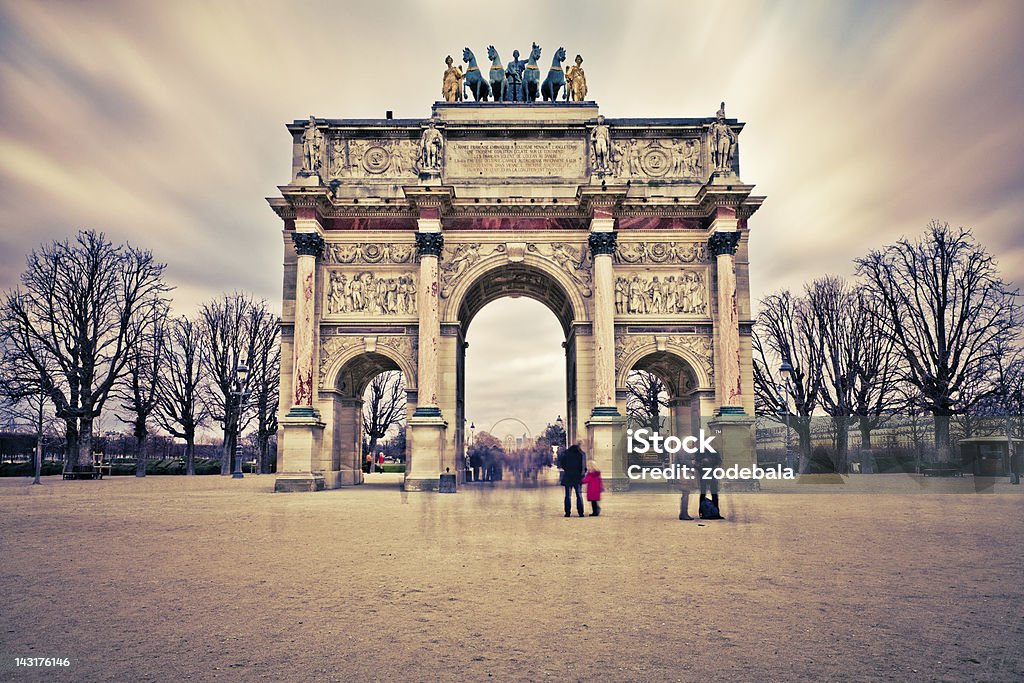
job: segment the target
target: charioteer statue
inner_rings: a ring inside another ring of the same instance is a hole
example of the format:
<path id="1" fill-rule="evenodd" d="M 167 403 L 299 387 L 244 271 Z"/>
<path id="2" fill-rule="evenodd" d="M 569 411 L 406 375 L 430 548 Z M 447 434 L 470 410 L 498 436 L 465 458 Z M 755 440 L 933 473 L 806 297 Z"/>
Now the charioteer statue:
<path id="1" fill-rule="evenodd" d="M 487 55 L 492 64 L 485 75 L 477 62 L 474 53 L 468 47 L 463 49 L 463 60 L 467 65 L 465 72 L 454 64 L 450 56 L 445 60 L 447 68 L 443 75 L 442 92 L 445 101 L 453 103 L 468 100 L 471 95 L 474 102 L 490 101 L 497 102 L 532 103 L 541 97 L 547 101 L 557 102 L 559 93 L 564 88 L 563 101 L 583 102 L 587 94 L 587 81 L 582 67 L 583 57 L 576 54 L 575 63 L 563 74 L 562 63 L 565 59 L 565 49 L 560 47 L 555 52 L 545 79 L 541 80 L 541 68 L 538 64 L 543 49 L 534 42 L 527 59 L 520 59 L 520 50 L 514 50 L 512 59 L 504 67 L 495 46 L 488 46 Z M 464 97 L 464 90 L 469 92 Z"/>

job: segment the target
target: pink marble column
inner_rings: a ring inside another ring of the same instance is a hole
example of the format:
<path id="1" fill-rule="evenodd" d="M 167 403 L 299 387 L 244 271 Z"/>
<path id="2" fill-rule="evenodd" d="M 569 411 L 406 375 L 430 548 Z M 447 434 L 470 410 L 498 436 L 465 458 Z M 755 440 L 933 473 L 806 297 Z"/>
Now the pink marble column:
<path id="1" fill-rule="evenodd" d="M 614 279 L 612 257 L 616 247 L 616 237 L 613 218 L 595 218 L 592 222 L 592 231 L 588 240 L 594 260 L 594 317 L 593 328 L 595 351 L 595 402 L 592 416 L 618 416 L 615 393 L 614 304 Z"/>
<path id="2" fill-rule="evenodd" d="M 735 255 L 740 236 L 738 230 L 721 230 L 712 233 L 708 240 L 709 251 L 716 259 L 718 317 L 715 323 L 716 366 L 716 374 L 720 414 L 744 414 L 741 375 L 739 321 L 737 302 L 737 287 L 735 265 Z"/>
<path id="3" fill-rule="evenodd" d="M 421 229 L 416 236 L 417 248 L 420 260 L 419 282 L 417 288 L 417 303 L 419 320 L 418 377 L 418 399 L 415 417 L 440 417 L 439 401 L 440 371 L 439 365 L 440 351 L 440 337 L 438 263 L 443 246 L 443 236 L 439 230 L 439 220 L 421 220 Z M 434 228 L 434 231 L 423 231 L 424 227 Z"/>
<path id="4" fill-rule="evenodd" d="M 316 319 L 315 305 L 316 295 L 316 264 L 323 251 L 324 239 L 316 232 L 294 232 L 292 236 L 297 256 L 294 337 L 294 350 L 292 407 L 289 412 L 289 416 L 300 417 L 308 417 L 317 415 L 313 405 L 314 369 L 314 350 Z"/>

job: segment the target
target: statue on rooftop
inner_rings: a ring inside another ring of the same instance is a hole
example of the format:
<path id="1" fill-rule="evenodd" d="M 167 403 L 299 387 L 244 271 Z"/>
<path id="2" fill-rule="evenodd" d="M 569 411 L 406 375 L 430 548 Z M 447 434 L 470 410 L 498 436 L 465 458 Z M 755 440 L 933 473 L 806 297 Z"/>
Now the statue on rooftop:
<path id="1" fill-rule="evenodd" d="M 462 101 L 463 97 L 463 80 L 465 77 L 460 66 L 453 66 L 453 59 L 450 55 L 446 57 L 445 62 L 448 67 L 444 74 L 443 79 L 442 94 L 446 102 L 453 102 Z"/>
<path id="2" fill-rule="evenodd" d="M 323 135 L 317 127 L 316 119 L 310 115 L 310 119 L 302 135 L 303 151 L 301 172 L 303 172 L 307 175 L 314 175 L 319 172 L 321 165 L 323 142 Z"/>
<path id="3" fill-rule="evenodd" d="M 736 135 L 726 122 L 725 111 L 725 104 L 723 101 L 716 115 L 716 121 L 712 125 L 710 131 L 712 160 L 715 171 L 728 173 L 732 171 L 732 164 L 735 151 Z"/>
<path id="4" fill-rule="evenodd" d="M 582 67 L 583 59 L 581 55 L 577 54 L 575 58 L 575 66 L 570 65 L 567 69 L 566 74 L 566 78 L 567 84 L 565 92 L 565 99 L 568 101 L 580 102 L 584 101 L 587 94 L 587 87 L 585 74 Z"/>

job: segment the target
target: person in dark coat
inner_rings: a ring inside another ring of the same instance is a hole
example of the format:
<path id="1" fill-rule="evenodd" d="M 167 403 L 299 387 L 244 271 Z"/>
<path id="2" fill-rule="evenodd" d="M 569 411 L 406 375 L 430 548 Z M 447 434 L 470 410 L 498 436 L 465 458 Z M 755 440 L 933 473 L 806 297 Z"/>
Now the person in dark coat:
<path id="1" fill-rule="evenodd" d="M 564 517 L 571 517 L 571 506 L 572 492 L 575 491 L 577 512 L 579 517 L 584 517 L 584 506 L 581 494 L 581 486 L 585 469 L 586 455 L 578 443 L 564 450 L 558 457 L 558 466 L 562 471 L 562 482 L 565 489 L 564 506 Z"/>

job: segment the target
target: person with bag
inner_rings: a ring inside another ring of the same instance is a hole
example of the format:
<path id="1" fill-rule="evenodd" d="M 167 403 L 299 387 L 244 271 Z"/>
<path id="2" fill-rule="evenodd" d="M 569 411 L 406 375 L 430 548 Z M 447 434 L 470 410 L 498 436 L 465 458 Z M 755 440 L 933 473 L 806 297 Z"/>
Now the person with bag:
<path id="1" fill-rule="evenodd" d="M 700 454 L 697 459 L 700 481 L 700 500 L 698 510 L 700 519 L 725 519 L 720 513 L 719 500 L 719 480 L 713 476 L 713 470 L 722 466 L 721 456 L 714 452 L 706 452 Z M 706 494 L 710 489 L 711 499 L 707 499 Z"/>
<path id="2" fill-rule="evenodd" d="M 587 500 L 592 504 L 592 512 L 590 516 L 600 516 L 600 501 L 603 490 L 603 483 L 601 473 L 597 468 L 592 459 L 589 463 L 587 472 L 583 478 L 582 483 L 586 485 L 586 494 Z"/>
<path id="3" fill-rule="evenodd" d="M 677 480 L 677 484 L 681 492 L 680 506 L 678 520 L 691 521 L 694 519 L 688 512 L 690 492 L 697 488 L 697 481 L 701 473 L 700 468 L 696 466 L 696 461 L 691 459 L 687 462 L 682 463 L 687 469 L 685 473 L 691 475 L 688 477 L 682 476 Z"/>
<path id="4" fill-rule="evenodd" d="M 564 503 L 564 517 L 571 517 L 571 506 L 572 492 L 575 491 L 577 512 L 579 517 L 584 517 L 584 507 L 581 495 L 581 486 L 585 469 L 585 454 L 581 447 L 579 441 L 561 453 L 558 459 L 558 466 L 562 472 L 561 479 L 565 490 Z"/>

